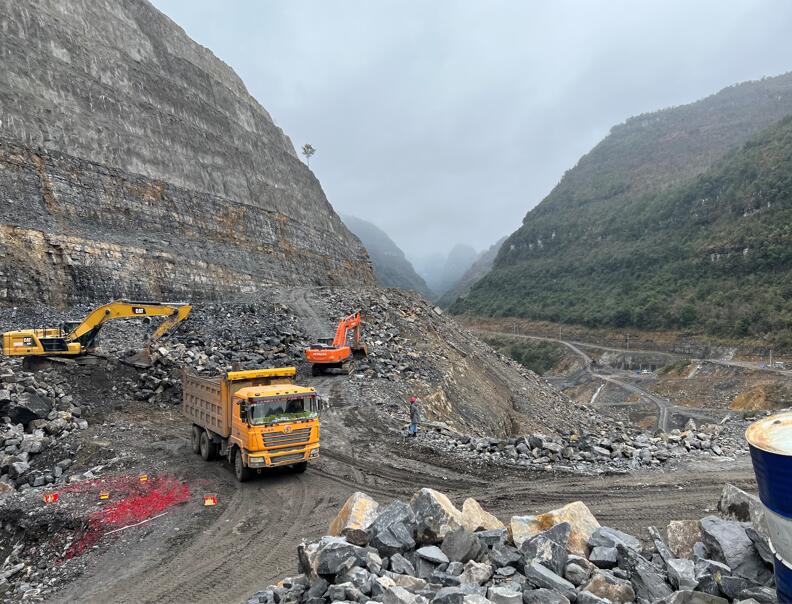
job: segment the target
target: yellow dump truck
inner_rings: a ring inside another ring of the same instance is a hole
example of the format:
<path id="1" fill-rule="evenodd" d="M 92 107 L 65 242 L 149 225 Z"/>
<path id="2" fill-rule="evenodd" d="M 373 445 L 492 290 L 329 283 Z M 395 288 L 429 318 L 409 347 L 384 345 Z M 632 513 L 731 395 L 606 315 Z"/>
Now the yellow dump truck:
<path id="1" fill-rule="evenodd" d="M 227 459 L 234 467 L 238 481 L 248 481 L 254 470 L 259 473 L 265 468 L 289 466 L 299 473 L 305 471 L 308 461 L 319 457 L 320 427 L 316 389 L 294 385 L 295 367 L 228 372 L 220 377 L 210 378 L 183 372 L 183 415 L 192 422 L 191 435 L 192 450 L 208 461 L 220 456 Z"/>

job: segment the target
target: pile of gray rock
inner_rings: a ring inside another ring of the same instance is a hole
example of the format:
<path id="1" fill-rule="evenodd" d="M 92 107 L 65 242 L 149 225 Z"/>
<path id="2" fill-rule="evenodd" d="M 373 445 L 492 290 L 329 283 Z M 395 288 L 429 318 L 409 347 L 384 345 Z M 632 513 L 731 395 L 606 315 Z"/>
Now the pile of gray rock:
<path id="1" fill-rule="evenodd" d="M 244 369 L 301 364 L 307 339 L 300 333 L 296 318 L 282 305 L 274 303 L 242 304 L 243 303 L 196 305 L 188 321 L 166 340 L 153 346 L 151 352 L 152 366 L 142 371 L 131 388 L 135 398 L 152 402 L 179 403 L 181 398 L 181 368 L 197 374 L 218 375 L 234 367 Z M 136 352 L 128 349 L 127 356 Z"/>
<path id="2" fill-rule="evenodd" d="M 752 524 L 710 515 L 698 521 L 671 522 L 665 540 L 657 529 L 650 527 L 645 541 L 599 523 L 583 502 L 574 502 L 545 514 L 512 517 L 506 526 L 470 498 L 459 510 L 444 494 L 423 488 L 407 503 L 397 500 L 384 507 L 363 493 L 352 494 L 330 526 L 329 536 L 301 544 L 298 550 L 299 575 L 286 578 L 252 596 L 245 604 L 321 604 L 327 602 L 381 602 L 385 604 L 566 604 L 573 601 L 582 604 L 633 603 L 695 604 L 776 603 L 767 539 Z"/>
<path id="3" fill-rule="evenodd" d="M 72 432 L 86 429 L 89 423 L 81 417 L 82 409 L 76 405 L 63 376 L 54 371 L 32 373 L 21 371 L 17 362 L 5 360 L 0 365 L 0 496 L 8 492 L 47 485 L 66 479 L 65 471 L 72 462 L 62 451 L 69 448 L 62 444 Z"/>
<path id="4" fill-rule="evenodd" d="M 537 433 L 505 439 L 460 435 L 441 423 L 427 423 L 424 427 L 422 443 L 447 453 L 464 457 L 468 462 L 516 465 L 539 471 L 591 472 L 596 471 L 620 472 L 664 465 L 668 462 L 693 455 L 729 456 L 747 451 L 744 442 L 721 439 L 722 426 L 714 424 L 697 425 L 691 419 L 684 430 L 675 429 L 670 432 L 659 431 L 655 432 L 638 431 L 622 422 L 605 423 L 601 417 L 592 416 L 587 428 L 581 428 L 550 436 Z"/>

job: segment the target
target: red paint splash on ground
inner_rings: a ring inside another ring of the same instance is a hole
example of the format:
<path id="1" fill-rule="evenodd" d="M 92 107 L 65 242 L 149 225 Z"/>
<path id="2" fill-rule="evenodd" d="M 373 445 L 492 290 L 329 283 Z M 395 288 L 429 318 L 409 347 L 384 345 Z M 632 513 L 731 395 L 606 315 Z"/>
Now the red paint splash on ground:
<path id="1" fill-rule="evenodd" d="M 190 493 L 188 485 L 170 476 L 150 478 L 145 482 L 141 482 L 135 477 L 118 477 L 105 481 L 93 481 L 89 484 L 82 483 L 79 490 L 83 494 L 97 493 L 100 489 L 110 491 L 111 501 L 89 515 L 85 528 L 66 553 L 65 558 L 70 559 L 83 553 L 95 545 L 104 535 L 113 530 L 144 521 L 157 515 L 178 504 L 184 503 L 189 499 Z"/>

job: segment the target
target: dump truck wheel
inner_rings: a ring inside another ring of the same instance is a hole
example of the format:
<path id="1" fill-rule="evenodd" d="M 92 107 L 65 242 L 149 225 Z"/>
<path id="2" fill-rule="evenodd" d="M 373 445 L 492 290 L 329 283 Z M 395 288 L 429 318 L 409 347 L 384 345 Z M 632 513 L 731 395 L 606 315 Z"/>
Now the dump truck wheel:
<path id="1" fill-rule="evenodd" d="M 294 472 L 297 473 L 303 473 L 307 470 L 308 464 L 308 462 L 300 462 L 302 463 L 295 464 L 291 466 Z"/>
<path id="2" fill-rule="evenodd" d="M 251 472 L 250 468 L 246 467 L 243 462 L 242 453 L 239 449 L 237 449 L 234 460 L 234 466 L 236 479 L 240 482 L 244 482 L 248 481 L 251 477 Z"/>
<path id="3" fill-rule="evenodd" d="M 206 461 L 210 461 L 215 458 L 216 452 L 216 445 L 212 441 L 207 431 L 202 431 L 200 438 L 200 451 L 202 458 Z"/>
<path id="4" fill-rule="evenodd" d="M 191 433 L 191 446 L 194 453 L 199 454 L 201 453 L 201 443 L 200 445 L 201 437 L 201 429 L 197 426 L 193 426 Z"/>

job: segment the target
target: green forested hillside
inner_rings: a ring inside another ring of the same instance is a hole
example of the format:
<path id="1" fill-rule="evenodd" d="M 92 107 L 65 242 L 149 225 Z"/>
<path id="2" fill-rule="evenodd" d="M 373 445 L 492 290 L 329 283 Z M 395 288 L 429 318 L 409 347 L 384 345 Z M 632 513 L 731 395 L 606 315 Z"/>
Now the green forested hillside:
<path id="1" fill-rule="evenodd" d="M 684 174 L 691 170 L 680 166 L 671 186 L 659 184 L 666 169 L 632 160 L 636 167 L 625 173 L 623 157 L 619 170 L 607 171 L 607 162 L 598 162 L 600 169 L 584 177 L 573 169 L 545 201 L 527 216 L 522 227 L 504 243 L 492 272 L 452 306 L 453 312 L 524 317 L 597 326 L 652 328 L 690 328 L 725 336 L 766 336 L 775 343 L 792 345 L 792 117 L 786 117 L 737 146 L 696 177 Z M 650 153 L 651 144 L 632 133 L 634 154 Z M 581 161 L 581 166 L 603 151 L 601 145 Z"/>

